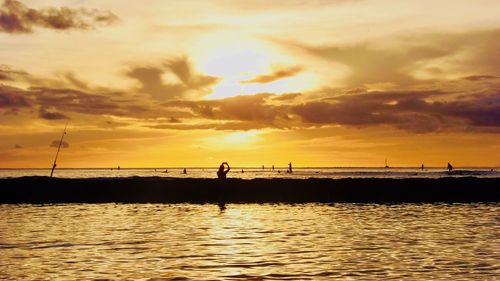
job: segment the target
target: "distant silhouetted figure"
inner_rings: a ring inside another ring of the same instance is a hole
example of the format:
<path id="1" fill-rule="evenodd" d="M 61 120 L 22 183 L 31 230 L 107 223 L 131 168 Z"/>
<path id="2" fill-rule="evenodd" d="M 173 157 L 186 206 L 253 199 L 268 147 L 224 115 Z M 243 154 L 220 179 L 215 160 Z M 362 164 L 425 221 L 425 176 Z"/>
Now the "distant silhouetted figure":
<path id="1" fill-rule="evenodd" d="M 449 162 L 447 166 L 449 172 L 451 173 L 452 169 L 453 171 L 453 167 Z"/>
<path id="2" fill-rule="evenodd" d="M 266 169 L 265 168 L 263 164 L 262 166 L 262 170 Z"/>
<path id="3" fill-rule="evenodd" d="M 184 167 L 183 172 L 183 174 L 187 174 L 187 171 Z"/>
<path id="4" fill-rule="evenodd" d="M 230 171 L 230 167 L 227 162 L 222 162 L 217 172 L 217 175 L 219 179 L 226 179 L 226 176 L 229 171 Z M 225 166 L 227 166 L 227 169 L 225 169 Z"/>
<path id="5" fill-rule="evenodd" d="M 272 169 L 274 172 L 274 165 L 272 165 Z"/>
<path id="6" fill-rule="evenodd" d="M 424 168 L 424 164 L 421 165 L 421 169 L 423 172 Z"/>
<path id="7" fill-rule="evenodd" d="M 244 170 L 242 168 L 241 173 L 244 173 Z"/>
<path id="8" fill-rule="evenodd" d="M 122 168 L 119 166 L 116 168 L 119 170 Z"/>
<path id="9" fill-rule="evenodd" d="M 292 173 L 293 172 L 292 169 L 292 164 L 291 161 L 288 165 L 288 170 L 287 171 L 288 173 Z"/>
<path id="10" fill-rule="evenodd" d="M 226 202 L 219 202 L 218 205 L 219 209 L 221 213 L 225 211 L 226 208 L 225 203 Z"/>
<path id="11" fill-rule="evenodd" d="M 168 169 L 165 169 L 164 173 L 168 173 Z"/>

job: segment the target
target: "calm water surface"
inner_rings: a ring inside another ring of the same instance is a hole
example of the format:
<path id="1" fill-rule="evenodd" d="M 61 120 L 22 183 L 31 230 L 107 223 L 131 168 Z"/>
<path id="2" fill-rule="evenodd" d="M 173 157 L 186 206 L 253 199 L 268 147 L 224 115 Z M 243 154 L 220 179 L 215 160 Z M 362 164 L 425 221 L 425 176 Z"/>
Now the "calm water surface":
<path id="1" fill-rule="evenodd" d="M 460 177 L 475 176 L 473 177 L 489 178 L 500 177 L 500 169 L 497 167 L 485 168 L 463 168 L 454 170 L 450 175 L 445 168 L 427 168 L 421 171 L 420 167 L 416 168 L 332 168 L 294 168 L 292 173 L 286 173 L 286 167 L 277 167 L 273 170 L 271 167 L 259 168 L 241 168 L 233 167 L 227 177 L 234 178 L 250 179 L 257 178 L 296 178 L 301 179 L 314 177 L 315 178 L 406 178 L 418 177 L 421 178 Z M 187 173 L 183 174 L 183 168 L 147 168 L 135 169 L 129 168 L 115 169 L 63 169 L 56 169 L 54 173 L 54 177 L 71 178 L 132 177 L 132 176 L 147 177 L 199 178 L 216 178 L 217 168 L 187 168 Z M 50 176 L 50 169 L 0 169 L 0 178 L 30 176 Z"/>
<path id="2" fill-rule="evenodd" d="M 352 204 L 259 205 L 231 204 L 223 212 L 215 205 L 91 204 L 69 205 L 0 205 L 0 280 L 94 280 L 98 279 L 121 280 L 388 280 L 497 280 L 500 273 L 500 204 L 468 204 L 446 205 L 440 204 L 374 205 Z"/>

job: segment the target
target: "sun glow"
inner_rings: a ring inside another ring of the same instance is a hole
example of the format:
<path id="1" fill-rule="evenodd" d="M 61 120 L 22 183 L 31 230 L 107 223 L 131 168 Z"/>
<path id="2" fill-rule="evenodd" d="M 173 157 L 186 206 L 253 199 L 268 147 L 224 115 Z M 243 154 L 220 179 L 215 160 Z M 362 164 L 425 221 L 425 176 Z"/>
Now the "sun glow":
<path id="1" fill-rule="evenodd" d="M 296 66 L 297 64 L 294 59 L 282 53 L 274 47 L 255 38 L 247 37 L 232 33 L 223 33 L 216 36 L 212 36 L 201 39 L 200 44 L 207 48 L 200 57 L 200 67 L 202 71 L 212 76 L 220 77 L 221 79 L 218 84 L 213 87 L 213 92 L 208 98 L 216 99 L 248 94 L 263 93 L 263 92 L 280 94 L 283 93 L 300 91 L 310 87 L 313 83 L 314 79 L 313 74 L 304 72 L 292 77 L 286 77 L 267 82 L 255 83 L 244 82 L 255 78 L 261 75 L 268 75 L 283 67 Z"/>
<path id="2" fill-rule="evenodd" d="M 202 146 L 214 149 L 221 147 L 228 147 L 226 146 L 235 147 L 239 147 L 240 149 L 247 148 L 251 148 L 261 139 L 260 137 L 263 132 L 262 130 L 251 130 L 247 131 L 225 132 L 216 133 L 216 135 L 205 138 L 203 142 Z"/>

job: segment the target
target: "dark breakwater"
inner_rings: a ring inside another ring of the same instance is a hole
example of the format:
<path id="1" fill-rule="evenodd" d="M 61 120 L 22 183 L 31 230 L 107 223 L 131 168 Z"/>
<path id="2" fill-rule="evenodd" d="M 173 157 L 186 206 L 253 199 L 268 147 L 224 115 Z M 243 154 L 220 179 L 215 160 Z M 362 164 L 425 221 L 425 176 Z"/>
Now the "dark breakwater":
<path id="1" fill-rule="evenodd" d="M 62 203 L 224 203 L 304 203 L 312 202 L 325 203 L 345 202 L 356 203 L 422 203 L 433 202 L 456 203 L 479 202 L 500 202 L 500 178 L 477 178 L 473 177 L 459 178 L 448 177 L 435 179 L 421 178 L 395 179 L 368 178 L 354 179 L 350 178 L 340 179 L 229 179 L 223 181 L 215 179 L 189 179 L 149 177 L 69 179 L 42 177 L 0 178 L 0 203 L 6 204 L 27 203 L 41 204 Z"/>

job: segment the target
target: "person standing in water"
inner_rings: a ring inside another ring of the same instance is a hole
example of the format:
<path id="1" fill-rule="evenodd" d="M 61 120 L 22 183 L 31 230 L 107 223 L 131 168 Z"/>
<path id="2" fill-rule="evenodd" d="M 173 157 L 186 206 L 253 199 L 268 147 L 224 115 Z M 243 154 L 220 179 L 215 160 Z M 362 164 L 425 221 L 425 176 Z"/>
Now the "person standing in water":
<path id="1" fill-rule="evenodd" d="M 227 162 L 222 162 L 217 172 L 217 175 L 219 179 L 226 179 L 226 176 L 229 171 L 230 171 L 230 167 Z M 227 166 L 227 169 L 225 169 L 225 166 Z"/>
<path id="2" fill-rule="evenodd" d="M 450 174 L 453 169 L 453 167 L 449 162 L 447 166 L 449 172 Z"/>
<path id="3" fill-rule="evenodd" d="M 288 165 L 288 170 L 287 171 L 288 173 L 292 173 L 292 164 L 291 161 Z"/>

